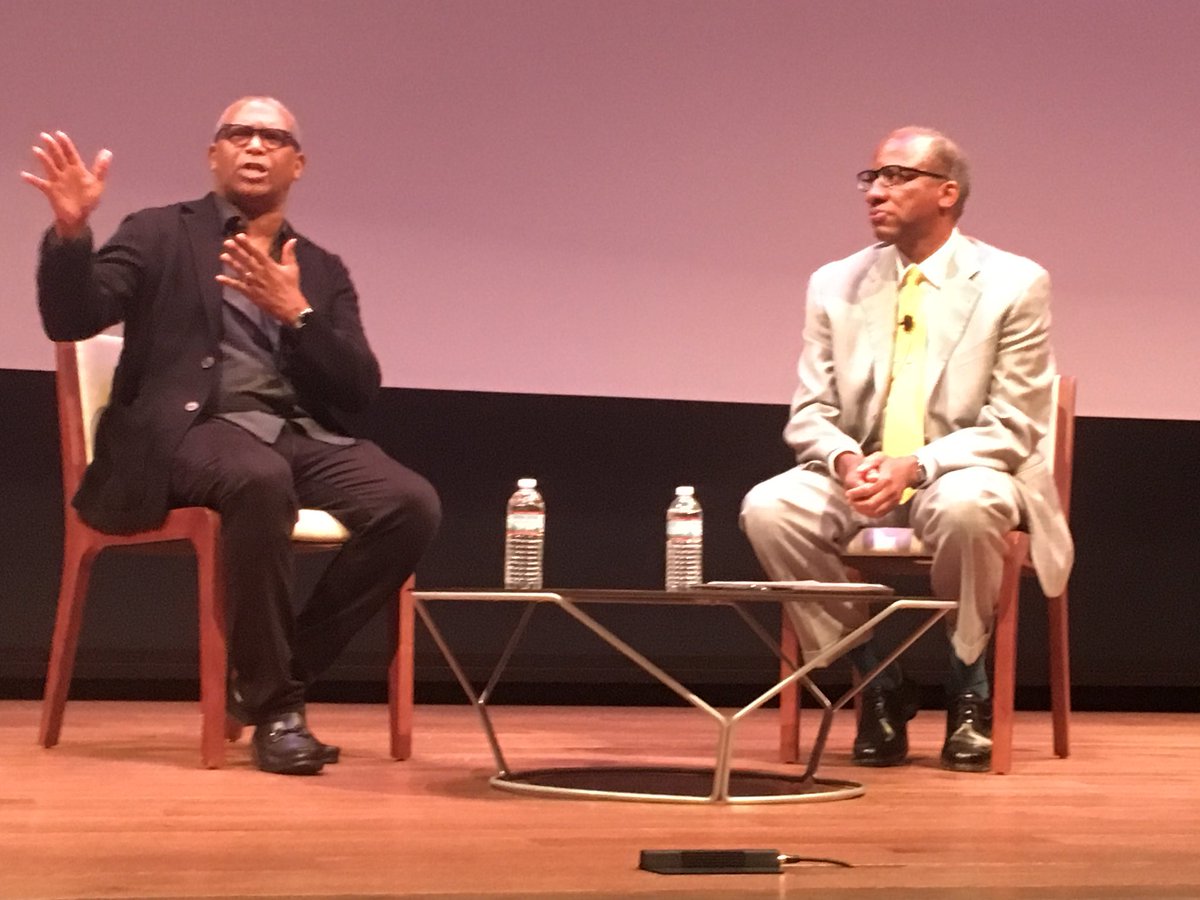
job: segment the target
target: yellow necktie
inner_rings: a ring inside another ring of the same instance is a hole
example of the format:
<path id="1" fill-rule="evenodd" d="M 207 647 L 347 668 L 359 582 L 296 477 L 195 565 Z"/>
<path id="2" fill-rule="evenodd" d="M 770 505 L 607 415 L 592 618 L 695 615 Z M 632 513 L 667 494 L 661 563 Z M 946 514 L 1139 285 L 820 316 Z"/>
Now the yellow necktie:
<path id="1" fill-rule="evenodd" d="M 924 422 L 925 413 L 924 372 L 926 329 L 922 306 L 922 274 L 914 264 L 905 270 L 899 290 L 890 382 L 884 414 L 882 434 L 882 452 L 889 457 L 902 457 L 910 455 L 925 445 Z M 906 487 L 900 503 L 907 502 L 915 491 Z"/>

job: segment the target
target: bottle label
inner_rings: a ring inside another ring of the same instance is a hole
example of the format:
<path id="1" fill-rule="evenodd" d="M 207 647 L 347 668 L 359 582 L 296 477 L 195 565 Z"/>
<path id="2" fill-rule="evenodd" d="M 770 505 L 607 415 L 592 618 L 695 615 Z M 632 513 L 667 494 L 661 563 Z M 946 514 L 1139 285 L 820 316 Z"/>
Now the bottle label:
<path id="1" fill-rule="evenodd" d="M 668 538 L 691 539 L 702 538 L 703 523 L 701 519 L 680 519 L 667 521 L 666 531 Z"/>
<path id="2" fill-rule="evenodd" d="M 545 515 L 537 513 L 511 513 L 506 516 L 506 530 L 510 533 L 519 533 L 542 534 L 545 529 Z"/>

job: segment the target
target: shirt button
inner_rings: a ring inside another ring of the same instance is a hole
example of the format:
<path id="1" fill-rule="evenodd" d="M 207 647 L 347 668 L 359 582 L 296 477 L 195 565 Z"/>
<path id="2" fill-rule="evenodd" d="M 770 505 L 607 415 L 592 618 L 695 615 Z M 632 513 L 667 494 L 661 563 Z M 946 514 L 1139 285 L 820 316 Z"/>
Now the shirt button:
<path id="1" fill-rule="evenodd" d="M 199 409 L 200 405 L 197 401 L 189 401 L 184 406 L 185 410 L 189 412 L 193 412 Z"/>
<path id="2" fill-rule="evenodd" d="M 215 358 L 212 356 L 207 356 L 202 359 L 200 364 L 202 369 L 208 369 L 212 368 L 215 364 Z"/>

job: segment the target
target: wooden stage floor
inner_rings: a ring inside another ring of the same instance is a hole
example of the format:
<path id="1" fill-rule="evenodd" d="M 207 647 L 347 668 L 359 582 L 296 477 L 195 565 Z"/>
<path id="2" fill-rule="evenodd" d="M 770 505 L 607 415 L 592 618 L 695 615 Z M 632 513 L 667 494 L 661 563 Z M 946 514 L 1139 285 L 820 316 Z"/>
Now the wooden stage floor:
<path id="1" fill-rule="evenodd" d="M 1051 756 L 1048 713 L 1024 713 L 1017 720 L 1014 773 L 1006 776 L 954 774 L 936 767 L 945 714 L 926 710 L 911 725 L 914 762 L 905 768 L 869 771 L 847 765 L 852 714 L 841 713 L 822 774 L 864 782 L 866 796 L 846 801 L 766 806 L 692 806 L 519 796 L 489 788 L 490 755 L 476 719 L 467 706 L 419 706 L 414 757 L 398 764 L 386 756 L 386 708 L 372 705 L 312 706 L 309 721 L 320 736 L 343 746 L 343 761 L 314 779 L 262 775 L 251 767 L 244 741 L 232 747 L 227 768 L 213 772 L 198 768 L 198 707 L 184 703 L 71 702 L 60 746 L 48 751 L 36 746 L 37 702 L 0 701 L 0 898 L 384 897 L 656 898 L 887 898 L 891 900 L 1200 898 L 1200 716 L 1181 714 L 1076 714 L 1073 755 L 1065 761 Z M 715 730 L 691 709 L 499 707 L 495 718 L 514 768 L 595 762 L 688 764 L 708 761 Z M 854 867 L 796 866 L 779 875 L 661 876 L 636 869 L 641 848 L 777 848 L 784 852 L 843 860 Z M 774 713 L 763 710 L 738 739 L 739 764 L 773 768 Z"/>

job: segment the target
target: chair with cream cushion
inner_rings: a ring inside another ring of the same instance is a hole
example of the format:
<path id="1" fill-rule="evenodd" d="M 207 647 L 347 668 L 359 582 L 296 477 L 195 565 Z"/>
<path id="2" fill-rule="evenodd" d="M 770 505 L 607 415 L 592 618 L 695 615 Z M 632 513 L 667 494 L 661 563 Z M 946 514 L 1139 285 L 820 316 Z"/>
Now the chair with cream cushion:
<path id="1" fill-rule="evenodd" d="M 1018 606 L 1022 576 L 1032 574 L 1028 533 L 1013 530 L 1005 536 L 1004 574 L 996 609 L 993 643 L 993 771 L 1001 775 L 1011 770 Z M 896 575 L 927 574 L 932 559 L 910 528 L 865 528 L 854 537 L 843 556 L 849 567 L 869 579 L 884 579 Z M 1057 597 L 1047 597 L 1049 660 L 1054 753 L 1061 757 L 1069 756 L 1070 688 L 1067 607 L 1067 592 Z M 1074 441 L 1076 382 L 1072 376 L 1056 376 L 1052 396 L 1053 422 L 1039 449 L 1050 463 L 1063 512 L 1069 517 Z M 799 694 L 794 685 L 780 695 L 780 757 L 787 763 L 799 759 Z M 799 647 L 789 616 L 782 615 L 781 654 L 787 659 L 796 659 Z"/>
<path id="2" fill-rule="evenodd" d="M 94 430 L 111 392 L 113 374 L 124 342 L 118 336 L 102 334 L 83 341 L 56 344 L 56 383 L 64 497 L 64 546 L 61 582 L 43 703 L 39 742 L 47 748 L 58 744 L 73 669 L 91 569 L 101 550 L 162 544 L 161 550 L 187 543 L 196 556 L 199 615 L 201 735 L 201 754 L 204 767 L 218 768 L 224 760 L 227 672 L 224 582 L 220 541 L 220 515 L 202 506 L 173 509 L 159 528 L 128 535 L 110 535 L 92 529 L 80 517 L 70 502 L 93 455 Z M 407 759 L 411 752 L 412 656 L 413 611 L 410 580 L 400 589 L 396 611 L 396 649 L 388 675 L 391 719 L 391 753 L 397 759 Z M 301 509 L 292 537 L 298 552 L 336 549 L 349 537 L 347 530 L 332 515 L 319 510 Z"/>

